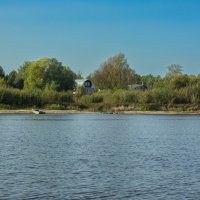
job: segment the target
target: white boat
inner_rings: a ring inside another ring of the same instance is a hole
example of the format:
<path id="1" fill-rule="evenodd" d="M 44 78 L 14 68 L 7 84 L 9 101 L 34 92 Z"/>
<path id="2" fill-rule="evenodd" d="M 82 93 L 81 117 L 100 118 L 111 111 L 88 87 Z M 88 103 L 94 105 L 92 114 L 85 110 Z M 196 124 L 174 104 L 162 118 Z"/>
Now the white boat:
<path id="1" fill-rule="evenodd" d="M 45 112 L 37 109 L 33 109 L 32 112 L 35 114 L 45 114 Z"/>

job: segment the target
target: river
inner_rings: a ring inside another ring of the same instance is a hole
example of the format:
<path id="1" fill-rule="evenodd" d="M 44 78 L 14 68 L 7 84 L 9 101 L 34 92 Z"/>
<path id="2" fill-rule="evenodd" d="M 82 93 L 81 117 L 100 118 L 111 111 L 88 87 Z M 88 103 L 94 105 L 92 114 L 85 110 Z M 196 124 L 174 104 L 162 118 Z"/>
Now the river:
<path id="1" fill-rule="evenodd" d="M 200 199 L 200 116 L 184 115 L 122 115 L 118 114 L 114 115 L 104 114 L 66 114 L 50 115 L 0 114 L 0 199 L 5 200 L 15 200 L 40 199 L 44 200 L 77 199 L 116 199 L 153 200 L 162 199 L 166 200 L 195 199 Z"/>

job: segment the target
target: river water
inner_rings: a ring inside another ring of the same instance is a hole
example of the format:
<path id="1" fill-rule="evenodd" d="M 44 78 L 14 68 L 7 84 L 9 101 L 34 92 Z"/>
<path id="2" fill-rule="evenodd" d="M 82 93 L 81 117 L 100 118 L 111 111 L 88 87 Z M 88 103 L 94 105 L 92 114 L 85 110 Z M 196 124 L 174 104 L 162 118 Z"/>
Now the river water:
<path id="1" fill-rule="evenodd" d="M 44 200 L 79 199 L 114 199 L 155 200 L 159 199 L 170 200 L 190 199 L 193 200 L 200 199 L 200 116 L 174 115 L 121 115 L 87 114 L 63 115 L 0 115 L 0 200 L 15 200 L 40 199 Z"/>

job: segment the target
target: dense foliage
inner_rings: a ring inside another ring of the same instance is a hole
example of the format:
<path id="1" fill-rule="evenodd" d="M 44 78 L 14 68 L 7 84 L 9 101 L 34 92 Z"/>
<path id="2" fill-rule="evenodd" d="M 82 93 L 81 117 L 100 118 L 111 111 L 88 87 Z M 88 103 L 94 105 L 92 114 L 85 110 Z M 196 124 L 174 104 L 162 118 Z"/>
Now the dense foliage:
<path id="1" fill-rule="evenodd" d="M 4 78 L 5 77 L 5 73 L 2 66 L 0 66 L 0 78 Z"/>
<path id="2" fill-rule="evenodd" d="M 134 70 L 131 68 L 130 68 L 124 55 L 120 53 L 120 54 L 117 55 L 108 59 L 105 63 L 103 63 L 99 69 L 94 72 L 95 73 L 91 75 L 91 78 L 94 82 L 97 87 L 103 89 L 126 89 L 127 87 L 127 85 L 132 84 L 136 82 L 137 77 Z"/>
<path id="3" fill-rule="evenodd" d="M 84 95 L 80 87 L 77 91 L 75 95 L 73 94 L 74 82 L 76 78 L 82 78 L 80 71 L 76 74 L 68 67 L 63 66 L 62 63 L 53 58 L 45 58 L 32 62 L 26 62 L 16 71 L 12 71 L 6 75 L 3 68 L 0 65 L 0 108 L 4 109 L 19 108 L 25 108 L 40 107 L 50 109 L 86 109 L 95 111 L 112 112 L 117 112 L 127 110 L 158 110 L 195 111 L 200 110 L 200 75 L 191 75 L 183 74 L 183 70 L 181 66 L 177 64 L 169 66 L 165 77 L 150 75 L 137 75 L 134 70 L 130 68 L 124 55 L 120 54 L 110 58 L 97 69 L 90 77 L 94 82 L 96 87 L 96 92 L 92 95 Z M 132 85 L 137 83 L 146 85 L 148 90 L 128 89 L 127 85 Z"/>
<path id="4" fill-rule="evenodd" d="M 74 85 L 74 80 L 75 74 L 68 68 L 63 66 L 62 63 L 53 58 L 51 59 L 47 58 L 43 58 L 35 62 L 30 63 L 30 64 L 25 71 L 24 83 L 24 87 L 30 89 L 50 89 L 58 91 L 65 91 L 71 89 L 73 89 Z"/>

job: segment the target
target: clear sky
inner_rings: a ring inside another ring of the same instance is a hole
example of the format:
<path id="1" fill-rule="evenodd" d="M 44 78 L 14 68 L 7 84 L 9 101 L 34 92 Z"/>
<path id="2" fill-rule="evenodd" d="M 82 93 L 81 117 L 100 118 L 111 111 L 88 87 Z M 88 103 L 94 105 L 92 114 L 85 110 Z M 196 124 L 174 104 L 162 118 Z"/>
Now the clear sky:
<path id="1" fill-rule="evenodd" d="M 200 0 L 0 0 L 0 63 L 7 73 L 18 68 L 24 61 L 29 61 L 36 60 L 43 57 L 55 57 L 65 65 L 70 66 L 74 72 L 82 71 L 83 75 L 87 75 L 97 69 L 106 59 L 119 53 L 124 53 L 128 60 L 129 65 L 136 70 L 137 73 L 144 74 L 164 75 L 168 65 L 177 63 L 183 66 L 184 72 L 190 74 L 200 74 Z"/>

